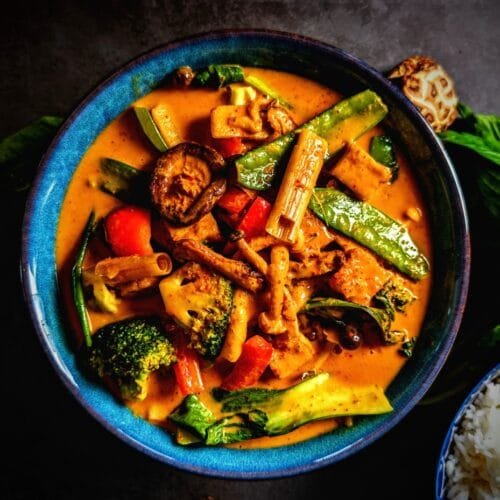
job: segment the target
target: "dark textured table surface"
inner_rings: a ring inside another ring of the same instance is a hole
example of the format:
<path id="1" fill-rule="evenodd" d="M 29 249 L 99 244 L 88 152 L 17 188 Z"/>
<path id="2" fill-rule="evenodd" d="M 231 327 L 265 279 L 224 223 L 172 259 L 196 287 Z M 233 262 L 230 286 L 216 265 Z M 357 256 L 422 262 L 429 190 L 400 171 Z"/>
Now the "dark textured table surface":
<path id="1" fill-rule="evenodd" d="M 137 55 L 164 42 L 199 32 L 224 28 L 264 28 L 295 32 L 332 43 L 362 58 L 379 69 L 387 69 L 414 52 L 436 57 L 455 79 L 459 96 L 478 111 L 500 113 L 499 86 L 500 40 L 500 2 L 496 1 L 320 1 L 146 1 L 96 1 L 10 2 L 8 11 L 3 8 L 0 20 L 0 70 L 0 138 L 43 114 L 67 115 L 82 97 L 107 75 Z M 4 272 L 4 289 L 2 311 L 2 407 L 6 422 L 2 424 L 2 498 L 94 499 L 205 499 L 344 498 L 432 498 L 436 458 L 449 421 L 460 400 L 436 407 L 417 407 L 393 430 L 359 454 L 332 466 L 301 476 L 279 480 L 251 482 L 219 480 L 183 473 L 142 455 L 107 432 L 82 409 L 62 386 L 39 345 L 22 300 L 17 270 L 23 198 L 2 198 L 2 213 L 10 215 L 4 225 L 4 249 L 9 267 Z M 476 304 L 472 296 L 464 327 L 475 324 L 470 310 Z M 473 275 L 472 287 L 480 285 Z"/>

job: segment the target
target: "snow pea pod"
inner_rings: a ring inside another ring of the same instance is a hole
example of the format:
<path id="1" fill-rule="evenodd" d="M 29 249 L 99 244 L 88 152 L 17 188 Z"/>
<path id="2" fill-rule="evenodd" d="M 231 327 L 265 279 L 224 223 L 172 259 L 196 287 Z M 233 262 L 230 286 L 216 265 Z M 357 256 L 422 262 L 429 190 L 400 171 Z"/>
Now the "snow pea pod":
<path id="1" fill-rule="evenodd" d="M 426 258 L 419 250 L 404 226 L 368 203 L 356 200 L 337 190 L 330 188 L 315 188 L 310 203 L 309 208 L 328 225 L 355 240 L 370 249 L 395 267 L 403 273 L 416 280 L 422 279 L 428 274 L 429 264 Z"/>
<path id="2" fill-rule="evenodd" d="M 297 129 L 279 137 L 275 140 L 252 150 L 239 158 L 235 162 L 238 183 L 248 188 L 256 190 L 264 190 L 270 188 L 278 166 L 290 150 L 298 132 L 304 128 L 310 129 L 318 135 L 326 139 L 328 143 L 328 156 L 335 154 L 349 141 L 353 141 L 372 128 L 382 120 L 387 113 L 387 107 L 376 93 L 370 90 L 366 90 L 349 98 L 345 99 L 317 116 Z"/>
<path id="3" fill-rule="evenodd" d="M 160 152 L 166 152 L 168 149 L 168 147 L 160 133 L 152 117 L 150 112 L 148 108 L 142 107 L 134 107 L 134 111 L 141 127 L 144 133 L 153 146 Z"/>

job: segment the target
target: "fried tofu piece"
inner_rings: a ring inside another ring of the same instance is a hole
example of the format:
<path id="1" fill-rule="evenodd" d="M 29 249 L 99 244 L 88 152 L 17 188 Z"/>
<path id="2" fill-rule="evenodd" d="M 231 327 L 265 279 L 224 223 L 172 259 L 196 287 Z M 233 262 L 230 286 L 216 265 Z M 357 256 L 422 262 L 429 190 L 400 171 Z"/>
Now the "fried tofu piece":
<path id="1" fill-rule="evenodd" d="M 222 238 L 217 222 L 212 214 L 208 213 L 201 218 L 195 223 L 188 226 L 175 226 L 171 224 L 164 219 L 158 219 L 153 222 L 153 239 L 168 249 L 172 248 L 175 242 L 184 239 L 192 239 L 201 242 L 208 242 L 213 243 L 220 242 Z"/>
<path id="2" fill-rule="evenodd" d="M 359 304 L 369 306 L 372 298 L 382 287 L 389 277 L 389 272 L 380 265 L 375 257 L 369 252 L 360 248 L 352 248 L 346 252 L 343 263 L 338 271 L 332 275 L 329 282 L 331 287 L 334 291 L 343 295 L 346 300 Z"/>
<path id="3" fill-rule="evenodd" d="M 270 364 L 270 368 L 274 375 L 280 379 L 303 372 L 304 367 L 314 356 L 316 352 L 315 346 L 302 334 L 286 333 L 281 335 L 276 336 L 273 343 L 273 352 Z"/>
<path id="4" fill-rule="evenodd" d="M 389 182 L 391 178 L 391 173 L 390 169 L 374 160 L 365 150 L 353 143 L 349 143 L 346 152 L 339 161 L 333 168 L 331 172 L 335 177 L 353 192 L 356 196 L 362 200 L 369 200 L 379 188 L 380 186 Z"/>

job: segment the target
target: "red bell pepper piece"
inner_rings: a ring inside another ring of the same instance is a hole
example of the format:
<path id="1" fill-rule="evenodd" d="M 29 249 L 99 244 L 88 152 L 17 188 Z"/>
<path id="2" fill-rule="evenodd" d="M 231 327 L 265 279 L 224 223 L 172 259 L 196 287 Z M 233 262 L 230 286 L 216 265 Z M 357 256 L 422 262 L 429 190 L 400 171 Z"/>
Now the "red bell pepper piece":
<path id="1" fill-rule="evenodd" d="M 241 215 L 248 204 L 251 200 L 251 196 L 246 192 L 240 189 L 235 187 L 230 187 L 225 193 L 218 201 L 217 204 L 220 208 L 224 209 L 229 215 Z"/>
<path id="2" fill-rule="evenodd" d="M 245 214 L 240 221 L 236 229 L 244 234 L 245 238 L 250 238 L 258 235 L 264 232 L 266 223 L 270 213 L 272 206 L 268 201 L 258 195 L 253 201 Z"/>
<path id="3" fill-rule="evenodd" d="M 200 369 L 198 356 L 197 352 L 187 346 L 185 337 L 183 332 L 179 330 L 173 334 L 173 341 L 176 352 L 177 362 L 173 364 L 173 368 L 177 383 L 182 394 L 185 395 L 201 392 L 204 388 L 203 382 Z"/>
<path id="4" fill-rule="evenodd" d="M 130 206 L 124 206 L 113 211 L 104 219 L 104 226 L 106 239 L 115 255 L 119 256 L 142 255 L 152 254 L 153 250 L 150 242 L 151 238 L 151 218 L 149 210 L 140 207 Z"/>
<path id="5" fill-rule="evenodd" d="M 241 138 L 235 137 L 230 138 L 216 139 L 215 144 L 216 149 L 220 152 L 223 157 L 226 158 L 236 155 L 241 154 L 245 152 L 245 147 Z"/>
<path id="6" fill-rule="evenodd" d="M 246 341 L 242 347 L 242 352 L 235 364 L 231 373 L 225 379 L 222 384 L 222 388 L 229 390 L 236 390 L 248 387 L 254 385 L 263 374 L 271 359 L 273 350 L 272 345 L 259 335 L 255 335 Z"/>

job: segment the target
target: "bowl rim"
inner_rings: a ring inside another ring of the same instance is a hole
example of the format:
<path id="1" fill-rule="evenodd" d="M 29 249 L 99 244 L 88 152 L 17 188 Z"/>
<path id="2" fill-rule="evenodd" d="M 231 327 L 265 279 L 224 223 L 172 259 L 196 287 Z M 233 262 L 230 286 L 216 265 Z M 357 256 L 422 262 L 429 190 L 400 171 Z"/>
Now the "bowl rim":
<path id="1" fill-rule="evenodd" d="M 378 439 L 400 422 L 425 394 L 441 369 L 452 347 L 462 319 L 468 291 L 470 268 L 470 241 L 466 206 L 458 178 L 448 154 L 432 129 L 417 109 L 395 85 L 385 78 L 383 74 L 359 58 L 334 45 L 306 36 L 290 32 L 265 29 L 225 29 L 199 33 L 173 40 L 146 51 L 122 65 L 99 83 L 81 100 L 61 126 L 42 158 L 26 204 L 22 230 L 22 246 L 20 272 L 24 295 L 34 327 L 42 347 L 63 384 L 81 405 L 107 430 L 134 448 L 162 462 L 180 469 L 207 476 L 232 479 L 266 479 L 288 477 L 325 467 L 356 453 Z M 435 353 L 436 362 L 422 374 L 423 382 L 400 410 L 392 415 L 368 436 L 322 459 L 276 470 L 261 472 L 225 470 L 195 466 L 167 456 L 151 448 L 114 426 L 88 403 L 61 368 L 57 353 L 51 347 L 43 329 L 34 300 L 37 292 L 28 274 L 29 262 L 29 249 L 28 244 L 31 227 L 30 221 L 37 199 L 42 177 L 54 150 L 68 129 L 87 105 L 91 101 L 121 75 L 149 60 L 180 47 L 214 41 L 227 41 L 233 38 L 253 38 L 271 41 L 296 42 L 302 46 L 325 52 L 343 63 L 354 64 L 361 74 L 384 89 L 411 118 L 413 123 L 424 138 L 438 164 L 444 168 L 442 173 L 446 180 L 454 210 L 452 215 L 461 246 L 457 251 L 462 273 L 456 284 L 457 293 L 449 315 L 452 320 L 449 324 L 448 334 L 439 351 Z"/>
<path id="2" fill-rule="evenodd" d="M 439 453 L 436 470 L 435 485 L 435 498 L 438 500 L 445 500 L 446 488 L 446 461 L 451 450 L 453 438 L 467 409 L 482 391 L 488 383 L 498 376 L 500 376 L 500 361 L 487 371 L 472 388 L 462 402 L 453 417 L 449 425 Z"/>

